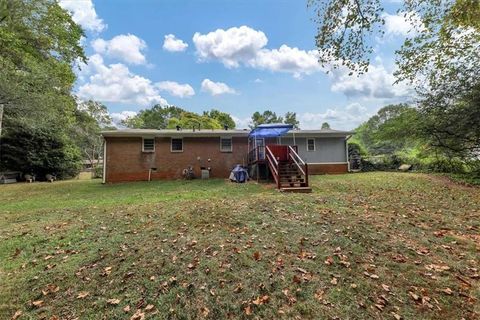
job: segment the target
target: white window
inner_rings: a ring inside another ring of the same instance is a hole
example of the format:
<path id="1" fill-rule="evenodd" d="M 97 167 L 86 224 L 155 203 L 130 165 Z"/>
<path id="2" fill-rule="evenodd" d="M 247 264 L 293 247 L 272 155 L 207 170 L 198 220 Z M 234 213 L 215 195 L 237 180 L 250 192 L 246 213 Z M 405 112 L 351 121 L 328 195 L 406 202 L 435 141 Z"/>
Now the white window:
<path id="1" fill-rule="evenodd" d="M 154 152 L 155 150 L 155 139 L 153 138 L 143 138 L 143 142 L 142 149 L 143 152 Z"/>
<path id="2" fill-rule="evenodd" d="M 183 139 L 181 138 L 172 138 L 171 141 L 171 152 L 183 152 Z"/>
<path id="3" fill-rule="evenodd" d="M 315 139 L 313 138 L 308 138 L 307 141 L 307 151 L 315 151 Z"/>
<path id="4" fill-rule="evenodd" d="M 232 152 L 232 138 L 220 138 L 220 151 L 223 152 Z"/>

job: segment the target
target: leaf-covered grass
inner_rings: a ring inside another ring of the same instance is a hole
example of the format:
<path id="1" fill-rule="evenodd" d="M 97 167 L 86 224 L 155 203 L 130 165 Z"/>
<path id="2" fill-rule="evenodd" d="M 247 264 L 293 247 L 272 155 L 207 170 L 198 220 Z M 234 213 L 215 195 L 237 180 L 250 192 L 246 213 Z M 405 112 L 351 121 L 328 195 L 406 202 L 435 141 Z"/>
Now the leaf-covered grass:
<path id="1" fill-rule="evenodd" d="M 401 318 L 406 319 L 474 319 L 479 316 L 480 189 L 457 185 L 428 175 L 389 173 L 369 173 L 333 176 L 318 176 L 311 179 L 314 191 L 310 194 L 282 194 L 266 185 L 229 183 L 222 180 L 157 182 L 102 185 L 97 181 L 71 181 L 0 186 L 0 319 L 9 319 L 17 312 L 21 319 L 53 318 L 68 319 L 190 319 L 198 318 L 339 319 Z"/>

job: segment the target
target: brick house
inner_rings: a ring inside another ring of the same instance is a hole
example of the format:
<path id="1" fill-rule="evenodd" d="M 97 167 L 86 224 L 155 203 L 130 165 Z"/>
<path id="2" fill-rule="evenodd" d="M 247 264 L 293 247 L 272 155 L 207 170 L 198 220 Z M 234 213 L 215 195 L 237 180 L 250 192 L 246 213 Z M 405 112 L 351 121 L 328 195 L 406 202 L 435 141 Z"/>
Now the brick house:
<path id="1" fill-rule="evenodd" d="M 127 129 L 102 132 L 104 143 L 103 182 L 139 181 L 182 178 L 184 169 L 192 166 L 195 176 L 200 177 L 202 168 L 209 170 L 211 178 L 228 178 L 231 170 L 237 164 L 253 167 L 257 164 L 261 170 L 261 163 L 266 163 L 270 145 L 294 146 L 298 156 L 308 164 L 310 174 L 333 173 L 339 173 L 348 172 L 348 161 L 347 140 L 352 132 L 329 130 L 293 130 L 280 137 L 272 138 L 259 138 L 251 136 L 249 130 L 213 130 L 209 129 L 197 130 L 188 129 L 174 130 Z"/>

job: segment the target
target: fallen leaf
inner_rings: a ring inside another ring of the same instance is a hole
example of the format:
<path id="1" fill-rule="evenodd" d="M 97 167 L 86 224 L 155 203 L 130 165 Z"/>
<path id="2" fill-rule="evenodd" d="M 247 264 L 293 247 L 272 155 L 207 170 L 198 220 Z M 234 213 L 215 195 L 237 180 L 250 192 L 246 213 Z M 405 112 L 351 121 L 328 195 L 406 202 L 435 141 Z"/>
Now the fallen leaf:
<path id="1" fill-rule="evenodd" d="M 19 318 L 22 314 L 23 312 L 21 310 L 17 310 L 12 317 L 11 320 L 15 320 Z"/>
<path id="2" fill-rule="evenodd" d="M 453 291 L 449 288 L 447 288 L 440 291 L 448 295 L 452 295 L 453 293 Z"/>
<path id="3" fill-rule="evenodd" d="M 130 306 L 131 305 L 128 305 L 124 307 L 123 310 L 125 313 L 129 313 L 131 309 Z"/>
<path id="4" fill-rule="evenodd" d="M 210 311 L 207 307 L 203 307 L 202 306 L 201 311 L 203 317 L 207 317 L 210 312 Z"/>
<path id="5" fill-rule="evenodd" d="M 331 265 L 335 262 L 334 261 L 333 257 L 329 256 L 329 258 L 328 256 L 324 263 L 327 265 Z"/>
<path id="6" fill-rule="evenodd" d="M 389 286 L 385 284 L 381 284 L 382 287 L 386 292 L 390 292 L 390 287 Z"/>
<path id="7" fill-rule="evenodd" d="M 409 294 L 413 299 L 413 300 L 417 301 L 419 300 L 419 296 L 416 294 L 410 291 L 409 290 Z"/>
<path id="8" fill-rule="evenodd" d="M 392 316 L 397 320 L 401 320 L 403 318 L 401 316 L 393 312 L 391 312 Z"/>
<path id="9" fill-rule="evenodd" d="M 255 300 L 251 302 L 256 305 L 261 305 L 268 302 L 269 300 L 269 296 L 267 295 L 265 295 L 261 297 L 260 296 L 255 299 Z"/>
<path id="10" fill-rule="evenodd" d="M 118 305 L 120 303 L 120 299 L 116 299 L 114 298 L 112 299 L 108 299 L 107 302 L 108 304 L 113 305 Z"/>
<path id="11" fill-rule="evenodd" d="M 33 306 L 37 307 L 38 308 L 42 306 L 44 302 L 43 300 L 36 300 L 38 301 L 34 301 L 32 302 Z"/>
<path id="12" fill-rule="evenodd" d="M 145 311 L 150 311 L 154 309 L 154 305 L 150 304 L 149 304 L 145 307 Z"/>
<path id="13" fill-rule="evenodd" d="M 248 306 L 244 309 L 244 311 L 246 315 L 250 315 L 252 314 L 252 310 L 250 305 L 246 305 Z"/>
<path id="14" fill-rule="evenodd" d="M 330 282 L 331 284 L 336 285 L 338 284 L 338 279 L 334 277 L 333 277 Z"/>
<path id="15" fill-rule="evenodd" d="M 83 291 L 81 292 L 79 292 L 78 296 L 77 294 L 77 299 L 82 299 L 89 295 L 89 292 Z"/>
<path id="16" fill-rule="evenodd" d="M 137 310 L 132 316 L 130 319 L 131 320 L 141 320 L 145 319 L 145 315 L 141 310 Z"/>
<path id="17" fill-rule="evenodd" d="M 257 252 L 254 252 L 253 256 L 256 261 L 260 260 L 261 259 L 261 255 L 260 252 L 256 251 Z"/>

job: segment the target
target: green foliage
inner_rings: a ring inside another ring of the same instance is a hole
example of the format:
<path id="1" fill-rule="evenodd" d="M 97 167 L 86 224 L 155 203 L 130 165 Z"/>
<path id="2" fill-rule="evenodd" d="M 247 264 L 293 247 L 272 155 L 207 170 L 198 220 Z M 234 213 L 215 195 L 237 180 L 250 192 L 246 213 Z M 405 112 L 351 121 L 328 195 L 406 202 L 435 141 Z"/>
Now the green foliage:
<path id="1" fill-rule="evenodd" d="M 0 0 L 0 112 L 4 112 L 0 117 L 1 159 L 0 163 L 9 169 L 32 172 L 40 176 L 46 173 L 56 173 L 61 177 L 72 176 L 78 168 L 79 150 L 68 136 L 76 122 L 75 112 L 77 103 L 71 93 L 75 78 L 73 68 L 77 61 L 85 61 L 85 55 L 79 40 L 84 34 L 81 28 L 74 23 L 69 13 L 62 9 L 55 0 L 12 0 Z"/>
<path id="2" fill-rule="evenodd" d="M 300 123 L 296 118 L 296 113 L 294 112 L 288 112 L 285 114 L 285 118 L 284 122 L 285 124 L 289 124 L 293 125 L 294 130 L 295 129 L 299 129 L 299 125 Z"/>
<path id="3" fill-rule="evenodd" d="M 330 124 L 328 122 L 324 122 L 323 124 L 322 122 L 321 129 L 331 129 Z"/>
<path id="4" fill-rule="evenodd" d="M 372 116 L 368 121 L 359 126 L 356 130 L 353 140 L 366 149 L 370 155 L 390 154 L 404 149 L 413 148 L 419 143 L 419 116 L 417 110 L 405 104 L 400 104 L 396 105 L 389 105 L 379 110 L 376 115 Z"/>
<path id="5" fill-rule="evenodd" d="M 122 123 L 129 128 L 148 129 L 166 129 L 169 125 L 169 121 L 171 118 L 175 118 L 179 119 L 181 115 L 185 110 L 181 108 L 174 106 L 162 106 L 158 104 L 151 108 L 142 110 L 135 116 L 127 119 Z"/>
<path id="6" fill-rule="evenodd" d="M 81 151 L 84 158 L 89 160 L 94 168 L 96 167 L 96 161 L 103 155 L 103 140 L 100 134 L 101 130 L 108 128 L 111 124 L 111 120 L 106 106 L 101 103 L 90 100 L 79 104 L 75 112 L 75 124 L 72 128 L 72 137 Z"/>
<path id="7" fill-rule="evenodd" d="M 447 88 L 442 93 L 430 95 L 424 99 L 421 105 L 423 110 L 421 114 L 425 125 L 425 134 L 431 136 L 433 146 L 437 147 L 440 151 L 451 156 L 458 156 L 467 159 L 475 159 L 478 155 L 480 151 L 480 82 L 478 82 L 470 91 L 453 100 L 452 95 Z M 442 108 L 437 107 L 441 104 Z"/>
<path id="8" fill-rule="evenodd" d="M 211 109 L 213 110 L 203 112 L 203 115 L 207 117 L 215 120 L 223 126 L 227 126 L 231 129 L 235 129 L 236 125 L 230 114 L 214 109 Z"/>
<path id="9" fill-rule="evenodd" d="M 129 128 L 154 129 L 174 129 L 177 125 L 181 127 L 190 129 L 194 127 L 204 129 L 222 129 L 226 124 L 230 128 L 235 128 L 235 123 L 229 114 L 213 109 L 209 111 L 205 111 L 202 115 L 193 112 L 189 112 L 181 108 L 174 106 L 166 106 L 156 105 L 149 109 L 142 110 L 135 116 L 127 119 L 122 123 Z"/>
<path id="10" fill-rule="evenodd" d="M 282 123 L 294 125 L 292 126 L 296 129 L 299 129 L 299 122 L 296 117 L 296 112 L 287 112 L 284 117 L 279 116 L 278 117 L 276 113 L 266 109 L 263 113 L 258 112 L 258 111 L 253 114 L 251 118 L 252 122 L 250 126 L 252 129 L 262 124 Z"/>
<path id="11" fill-rule="evenodd" d="M 252 126 L 250 127 L 254 128 L 261 124 L 282 123 L 284 119 L 280 116 L 276 116 L 278 115 L 276 113 L 269 110 L 267 110 L 262 113 L 258 112 L 258 111 L 253 114 L 251 118 L 252 120 Z"/>
<path id="12" fill-rule="evenodd" d="M 170 118 L 167 128 L 174 129 L 177 125 L 181 127 L 187 129 L 222 129 L 223 127 L 217 119 L 213 119 L 206 115 L 201 115 L 191 112 L 185 112 L 187 111 L 181 113 L 179 118 Z"/>
<path id="13" fill-rule="evenodd" d="M 10 128 L 3 138 L 1 147 L 3 151 L 2 163 L 5 168 L 14 170 L 18 170 L 24 173 L 35 174 L 39 180 L 44 179 L 46 174 L 53 174 L 60 178 L 66 178 L 75 176 L 79 171 L 81 167 L 81 153 L 75 142 L 64 133 L 62 129 L 54 126 L 50 127 L 34 127 L 27 125 L 18 124 L 15 128 Z"/>

